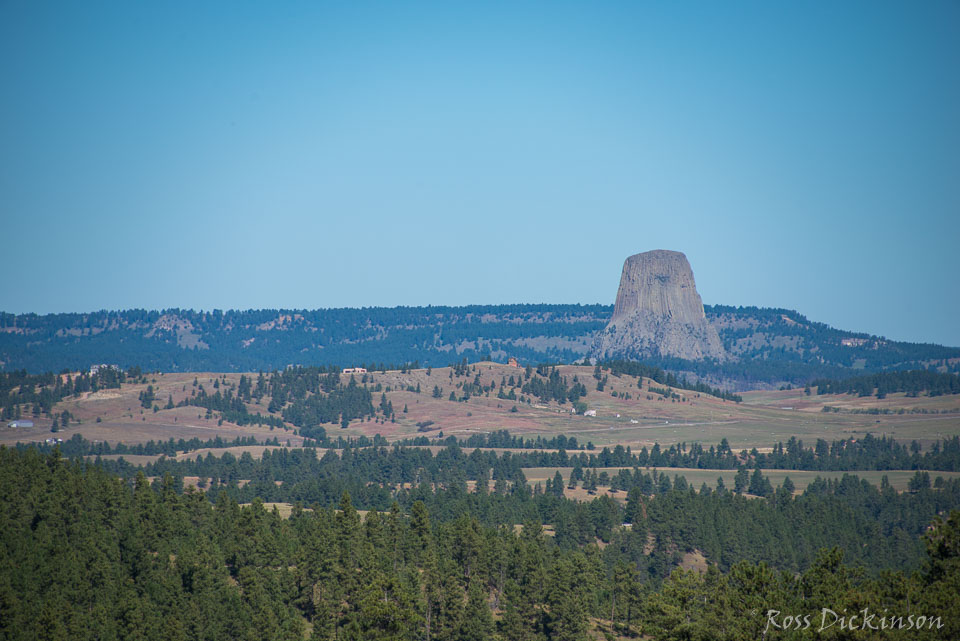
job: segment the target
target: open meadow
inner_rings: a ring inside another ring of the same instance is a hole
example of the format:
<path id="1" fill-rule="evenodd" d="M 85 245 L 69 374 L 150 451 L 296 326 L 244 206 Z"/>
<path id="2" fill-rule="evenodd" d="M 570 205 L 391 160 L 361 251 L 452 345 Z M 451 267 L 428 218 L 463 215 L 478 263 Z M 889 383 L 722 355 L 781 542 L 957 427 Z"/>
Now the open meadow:
<path id="1" fill-rule="evenodd" d="M 680 389 L 671 389 L 672 399 L 650 389 L 664 389 L 660 384 L 630 376 L 609 376 L 603 392 L 598 391 L 592 366 L 558 366 L 558 371 L 568 382 L 581 381 L 588 393 L 581 399 L 597 416 L 571 414 L 571 404 L 541 403 L 535 398 L 520 402 L 523 369 L 495 363 L 483 362 L 471 365 L 465 376 L 455 376 L 453 367 L 368 373 L 365 385 L 379 386 L 395 411 L 395 419 L 354 420 L 344 430 L 337 424 L 324 425 L 330 438 L 383 435 L 389 442 L 422 436 L 432 439 L 451 436 L 462 438 L 504 430 L 526 439 L 551 438 L 561 434 L 598 448 L 620 444 L 634 448 L 697 442 L 710 446 L 725 438 L 735 451 L 753 448 L 763 451 L 794 436 L 811 446 L 816 439 L 858 438 L 867 434 L 888 435 L 902 441 L 918 440 L 925 447 L 942 438 L 960 434 L 960 396 L 908 397 L 900 392 L 881 399 L 848 395 L 805 395 L 803 390 L 745 392 L 741 403 Z M 103 390 L 58 402 L 53 412 L 69 411 L 73 418 L 68 427 L 53 436 L 48 418 L 40 417 L 33 428 L 0 428 L 0 443 L 39 442 L 54 436 L 66 439 L 81 433 L 87 440 L 132 444 L 162 440 L 252 437 L 260 442 L 277 437 L 281 444 L 295 447 L 304 443 L 293 424 L 287 423 L 284 428 L 253 425 L 242 426 L 220 420 L 217 413 L 193 406 L 165 408 L 191 398 L 195 382 L 211 392 L 215 389 L 236 389 L 240 373 L 158 373 L 149 375 L 146 383 L 124 384 L 120 390 Z M 451 391 L 457 396 L 464 383 L 475 381 L 513 391 L 518 400 L 497 399 L 497 392 L 471 396 L 467 402 L 449 401 Z M 151 385 L 155 391 L 155 409 L 142 407 L 138 397 Z M 249 413 L 268 415 L 269 396 L 246 406 Z M 347 383 L 351 375 L 341 375 L 342 382 Z M 382 394 L 374 392 L 375 405 Z"/>

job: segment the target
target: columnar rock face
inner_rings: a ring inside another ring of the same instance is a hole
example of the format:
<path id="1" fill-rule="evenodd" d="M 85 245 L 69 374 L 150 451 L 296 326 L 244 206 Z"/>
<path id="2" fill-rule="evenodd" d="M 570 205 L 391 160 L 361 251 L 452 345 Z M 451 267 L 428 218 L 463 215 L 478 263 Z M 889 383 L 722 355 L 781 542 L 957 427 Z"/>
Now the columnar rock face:
<path id="1" fill-rule="evenodd" d="M 710 358 L 723 360 L 726 355 L 716 331 L 707 321 L 689 262 L 683 253 L 664 250 L 656 250 L 631 256 L 625 260 L 613 316 L 604 331 L 596 338 L 592 350 L 592 356 L 599 359 L 622 358 L 634 359 L 648 357 L 669 356 L 692 360 Z"/>

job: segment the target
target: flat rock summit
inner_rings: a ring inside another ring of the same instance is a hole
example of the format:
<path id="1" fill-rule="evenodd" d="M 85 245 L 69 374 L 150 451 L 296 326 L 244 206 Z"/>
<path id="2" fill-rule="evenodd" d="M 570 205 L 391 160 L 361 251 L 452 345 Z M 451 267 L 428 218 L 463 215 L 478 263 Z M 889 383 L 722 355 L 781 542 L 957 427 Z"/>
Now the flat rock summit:
<path id="1" fill-rule="evenodd" d="M 625 260 L 613 315 L 607 326 L 596 338 L 590 354 L 596 359 L 659 357 L 677 357 L 689 360 L 715 359 L 724 360 L 727 356 L 715 328 L 708 323 L 689 262 L 683 253 L 669 250 L 655 250 L 630 256 Z"/>

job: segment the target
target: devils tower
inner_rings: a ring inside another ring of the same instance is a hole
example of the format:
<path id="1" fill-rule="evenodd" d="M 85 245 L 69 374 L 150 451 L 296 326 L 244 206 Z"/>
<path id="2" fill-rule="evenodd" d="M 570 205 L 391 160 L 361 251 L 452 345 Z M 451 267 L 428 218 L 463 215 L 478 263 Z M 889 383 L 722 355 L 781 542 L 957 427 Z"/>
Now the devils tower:
<path id="1" fill-rule="evenodd" d="M 622 358 L 677 357 L 689 360 L 714 359 L 724 360 L 726 355 L 716 330 L 708 323 L 689 262 L 683 252 L 655 250 L 628 257 L 624 264 L 613 315 L 607 326 L 595 339 L 591 355 L 598 359 Z"/>

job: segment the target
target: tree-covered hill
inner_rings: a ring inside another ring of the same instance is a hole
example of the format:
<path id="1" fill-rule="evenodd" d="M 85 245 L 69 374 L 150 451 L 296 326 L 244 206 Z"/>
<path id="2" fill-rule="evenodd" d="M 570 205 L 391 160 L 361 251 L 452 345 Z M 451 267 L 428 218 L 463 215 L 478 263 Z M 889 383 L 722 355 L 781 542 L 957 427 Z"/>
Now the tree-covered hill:
<path id="1" fill-rule="evenodd" d="M 101 361 L 126 368 L 137 365 L 146 370 L 181 371 L 249 371 L 281 369 L 290 364 L 311 365 L 418 362 L 423 365 L 446 365 L 465 357 L 474 361 L 485 355 L 504 362 L 509 355 L 528 361 L 572 361 L 583 356 L 593 333 L 605 325 L 611 309 L 605 306 L 555 305 L 503 305 L 499 306 L 369 308 L 356 309 L 219 311 L 205 312 L 175 309 L 156 311 L 135 310 L 81 314 L 22 315 L 0 314 L 0 361 L 4 370 L 25 369 L 33 372 L 83 369 Z"/>
<path id="2" fill-rule="evenodd" d="M 608 323 L 613 306 L 597 305 L 496 305 L 303 310 L 200 311 L 173 309 L 156 311 L 136 310 L 41 315 L 0 313 L 0 370 L 33 372 L 84 370 L 97 363 L 164 371 L 270 371 L 291 365 L 349 365 L 414 362 L 435 366 L 488 357 L 501 362 L 512 356 L 525 363 L 572 362 L 585 357 L 596 333 Z M 956 371 L 960 368 L 960 348 L 890 341 L 884 338 L 834 329 L 790 310 L 717 306 L 704 308 L 732 359 L 724 363 L 653 359 L 649 363 L 729 388 L 743 389 L 760 385 L 799 384 L 817 378 L 835 379 L 889 369 L 924 369 L 935 366 Z"/>
<path id="3" fill-rule="evenodd" d="M 98 463 L 0 447 L 0 639 L 225 640 L 229 639 L 445 641 L 586 641 L 597 638 L 722 639 L 771 639 L 882 638 L 853 633 L 819 635 L 822 608 L 847 615 L 867 610 L 885 622 L 883 639 L 950 639 L 960 634 L 956 613 L 960 607 L 960 517 L 957 481 L 902 494 L 847 477 L 837 483 L 821 482 L 795 498 L 784 486 L 768 499 L 750 499 L 721 488 L 694 490 L 681 477 L 630 490 L 625 506 L 606 495 L 584 504 L 564 499 L 552 488 L 531 491 L 500 456 L 490 470 L 482 458 L 452 449 L 438 454 L 381 448 L 345 449 L 341 456 L 286 449 L 257 463 L 251 458 L 206 460 L 220 481 L 206 492 L 182 491 L 182 479 L 168 473 L 151 484 L 142 470 L 121 478 Z M 274 474 L 312 496 L 294 506 L 288 520 L 264 506 L 262 495 L 275 489 Z M 407 490 L 393 482 L 406 460 L 437 474 Z M 702 549 L 710 561 L 703 573 L 674 569 L 682 553 Z M 467 491 L 465 469 L 483 478 L 496 478 L 493 490 Z M 811 628 L 793 629 L 793 617 L 817 617 Z M 254 478 L 240 490 L 234 472 Z"/>

